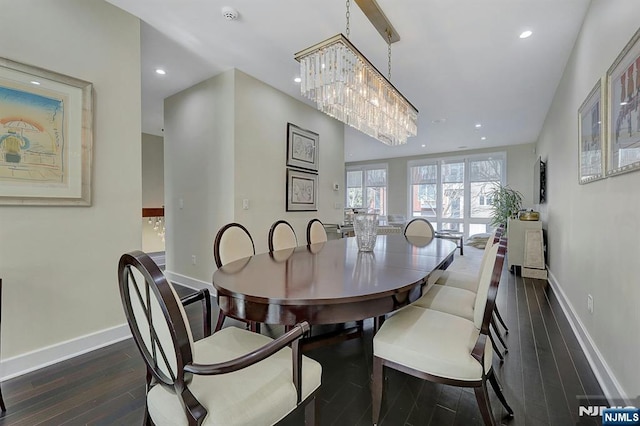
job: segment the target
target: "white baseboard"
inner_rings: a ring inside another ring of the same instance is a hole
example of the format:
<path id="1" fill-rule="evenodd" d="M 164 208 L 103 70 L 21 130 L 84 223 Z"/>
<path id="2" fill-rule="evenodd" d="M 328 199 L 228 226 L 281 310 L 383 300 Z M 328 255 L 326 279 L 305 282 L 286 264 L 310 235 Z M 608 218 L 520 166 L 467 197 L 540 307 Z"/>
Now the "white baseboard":
<path id="1" fill-rule="evenodd" d="M 628 406 L 631 402 L 626 393 L 618 381 L 578 316 L 572 305 L 551 271 L 549 269 L 548 279 L 557 297 L 567 319 L 603 391 L 605 397 L 612 403 L 618 405 L 620 400 L 624 400 Z"/>
<path id="2" fill-rule="evenodd" d="M 165 271 L 164 273 L 168 280 L 175 283 L 195 290 L 208 289 L 210 290 L 211 296 L 215 297 L 217 293 L 215 289 L 211 283 L 199 280 L 170 271 Z"/>
<path id="3" fill-rule="evenodd" d="M 0 382 L 46 367 L 124 340 L 131 337 L 131 333 L 128 324 L 124 324 L 73 339 L 9 358 L 0 361 Z M 165 271 L 165 275 L 171 281 L 196 290 L 208 288 L 214 297 L 216 293 L 211 283 L 194 279 L 183 275 Z"/>
<path id="4" fill-rule="evenodd" d="M 131 333 L 127 323 L 100 331 L 63 342 L 13 357 L 5 359 L 0 362 L 0 380 L 5 380 L 25 374 L 39 369 L 121 341 L 131 337 Z"/>

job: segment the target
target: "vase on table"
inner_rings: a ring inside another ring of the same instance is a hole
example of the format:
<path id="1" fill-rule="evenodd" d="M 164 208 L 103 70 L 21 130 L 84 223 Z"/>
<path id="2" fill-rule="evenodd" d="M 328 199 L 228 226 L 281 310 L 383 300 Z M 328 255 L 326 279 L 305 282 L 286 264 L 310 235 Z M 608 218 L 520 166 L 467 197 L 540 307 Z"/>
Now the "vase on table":
<path id="1" fill-rule="evenodd" d="M 361 213 L 354 215 L 353 224 L 358 248 L 360 251 L 369 252 L 373 251 L 377 239 L 378 221 L 378 215 L 376 214 Z"/>

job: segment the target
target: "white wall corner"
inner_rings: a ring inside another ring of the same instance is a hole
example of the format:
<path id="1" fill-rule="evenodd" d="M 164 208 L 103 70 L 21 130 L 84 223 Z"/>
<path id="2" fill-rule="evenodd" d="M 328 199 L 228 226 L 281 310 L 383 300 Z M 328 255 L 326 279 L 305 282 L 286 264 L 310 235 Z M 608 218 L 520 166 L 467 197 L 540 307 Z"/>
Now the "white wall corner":
<path id="1" fill-rule="evenodd" d="M 131 333 L 128 326 L 125 322 L 124 324 L 56 344 L 33 351 L 2 360 L 0 363 L 0 380 L 4 381 L 75 357 L 121 341 L 131 337 Z"/>
<path id="2" fill-rule="evenodd" d="M 561 307 L 586 357 L 607 400 L 613 403 L 616 401 L 624 400 L 627 405 L 631 404 L 632 402 L 617 379 L 589 334 L 552 272 L 547 266 L 548 272 L 548 280 L 557 297 Z"/>
<path id="3" fill-rule="evenodd" d="M 217 293 L 215 289 L 211 283 L 203 281 L 167 270 L 165 270 L 164 273 L 166 277 L 170 282 L 178 284 L 195 290 L 208 289 L 212 297 L 216 297 Z"/>

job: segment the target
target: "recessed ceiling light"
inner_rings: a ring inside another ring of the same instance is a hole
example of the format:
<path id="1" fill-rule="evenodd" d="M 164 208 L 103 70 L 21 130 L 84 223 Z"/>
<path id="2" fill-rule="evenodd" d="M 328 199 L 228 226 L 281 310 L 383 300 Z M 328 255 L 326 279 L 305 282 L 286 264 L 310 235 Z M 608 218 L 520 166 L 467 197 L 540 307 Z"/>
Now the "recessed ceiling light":
<path id="1" fill-rule="evenodd" d="M 166 71 L 164 69 L 158 68 L 154 71 L 158 74 L 161 75 L 165 75 L 166 73 Z"/>
<path id="2" fill-rule="evenodd" d="M 34 81 L 30 81 L 31 84 L 36 85 L 41 85 L 41 83 L 37 81 L 33 80 Z"/>
<path id="3" fill-rule="evenodd" d="M 301 78 L 300 77 L 296 77 L 295 79 L 294 77 L 294 81 L 295 83 L 299 83 L 301 82 Z"/>
<path id="4" fill-rule="evenodd" d="M 438 119 L 431 120 L 433 124 L 442 124 L 446 122 L 448 120 L 445 118 L 438 118 Z"/>
<path id="5" fill-rule="evenodd" d="M 425 144 L 420 145 L 424 148 L 425 146 L 426 148 L 426 144 Z"/>
<path id="6" fill-rule="evenodd" d="M 481 128 L 482 126 L 482 124 L 480 123 L 476 123 L 475 126 L 475 128 Z"/>
<path id="7" fill-rule="evenodd" d="M 483 136 L 482 138 L 481 136 L 481 140 L 486 140 L 487 138 Z"/>
<path id="8" fill-rule="evenodd" d="M 532 31 L 528 30 L 526 30 L 520 34 L 519 38 L 524 39 L 530 37 L 532 35 Z"/>

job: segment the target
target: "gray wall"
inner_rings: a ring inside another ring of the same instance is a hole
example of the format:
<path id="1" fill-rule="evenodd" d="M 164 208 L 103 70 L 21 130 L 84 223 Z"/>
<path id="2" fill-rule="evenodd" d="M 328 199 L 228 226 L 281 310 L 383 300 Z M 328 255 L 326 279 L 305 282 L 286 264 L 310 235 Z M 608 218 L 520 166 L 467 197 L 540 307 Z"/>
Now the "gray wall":
<path id="1" fill-rule="evenodd" d="M 597 80 L 606 74 L 607 70 L 638 28 L 640 13 L 640 3 L 636 0 L 593 0 L 547 117 L 538 144 L 538 150 L 547 162 L 548 203 L 542 206 L 543 217 L 547 230 L 550 279 L 568 300 L 569 310 L 576 318 L 576 327 L 584 333 L 583 340 L 594 346 L 589 356 L 600 366 L 601 377 L 609 373 L 614 376 L 608 392 L 613 395 L 620 392 L 630 398 L 640 395 L 640 340 L 637 335 L 640 324 L 640 281 L 637 264 L 640 254 L 640 222 L 637 215 L 640 210 L 640 172 L 629 173 L 583 185 L 578 184 L 578 138 L 577 111 Z M 587 312 L 587 297 L 590 293 L 594 298 L 594 314 Z"/>
<path id="2" fill-rule="evenodd" d="M 277 219 L 286 219 L 295 228 L 300 245 L 305 242 L 306 224 L 313 216 L 333 224 L 342 220 L 343 188 L 333 192 L 332 183 L 344 181 L 344 148 L 343 125 L 303 103 L 237 70 L 230 70 L 168 98 L 165 102 L 165 197 L 167 221 L 166 254 L 169 274 L 188 283 L 190 279 L 209 284 L 215 267 L 212 258 L 212 243 L 218 229 L 226 223 L 236 221 L 245 225 L 253 236 L 257 252 L 266 252 L 269 226 Z M 286 134 L 288 121 L 320 135 L 319 152 L 320 158 L 318 212 L 285 212 L 286 171 Z M 242 199 L 249 199 L 249 210 L 242 210 Z M 196 255 L 196 265 L 192 265 L 192 255 Z"/>
<path id="3" fill-rule="evenodd" d="M 103 1 L 63 0 L 52 2 L 34 0 L 2 1 L 2 18 L 13 30 L 3 31 L 0 56 L 92 82 L 94 87 L 93 203 L 91 207 L 36 207 L 0 206 L 0 255 L 3 286 L 2 327 L 2 364 L 10 358 L 55 347 L 125 322 L 118 289 L 116 269 L 119 257 L 123 252 L 140 248 L 141 240 L 140 210 L 141 206 L 141 129 L 139 20 Z"/>
<path id="4" fill-rule="evenodd" d="M 388 213 L 408 215 L 409 192 L 408 187 L 408 172 L 407 165 L 408 161 L 421 159 L 453 157 L 493 152 L 506 152 L 507 158 L 507 182 L 510 186 L 523 194 L 523 208 L 532 208 L 533 200 L 533 174 L 534 161 L 537 156 L 535 152 L 535 143 L 493 148 L 481 150 L 458 151 L 420 156 L 392 158 L 385 160 L 380 159 L 369 161 L 347 163 L 345 166 L 367 164 L 388 163 Z"/>

